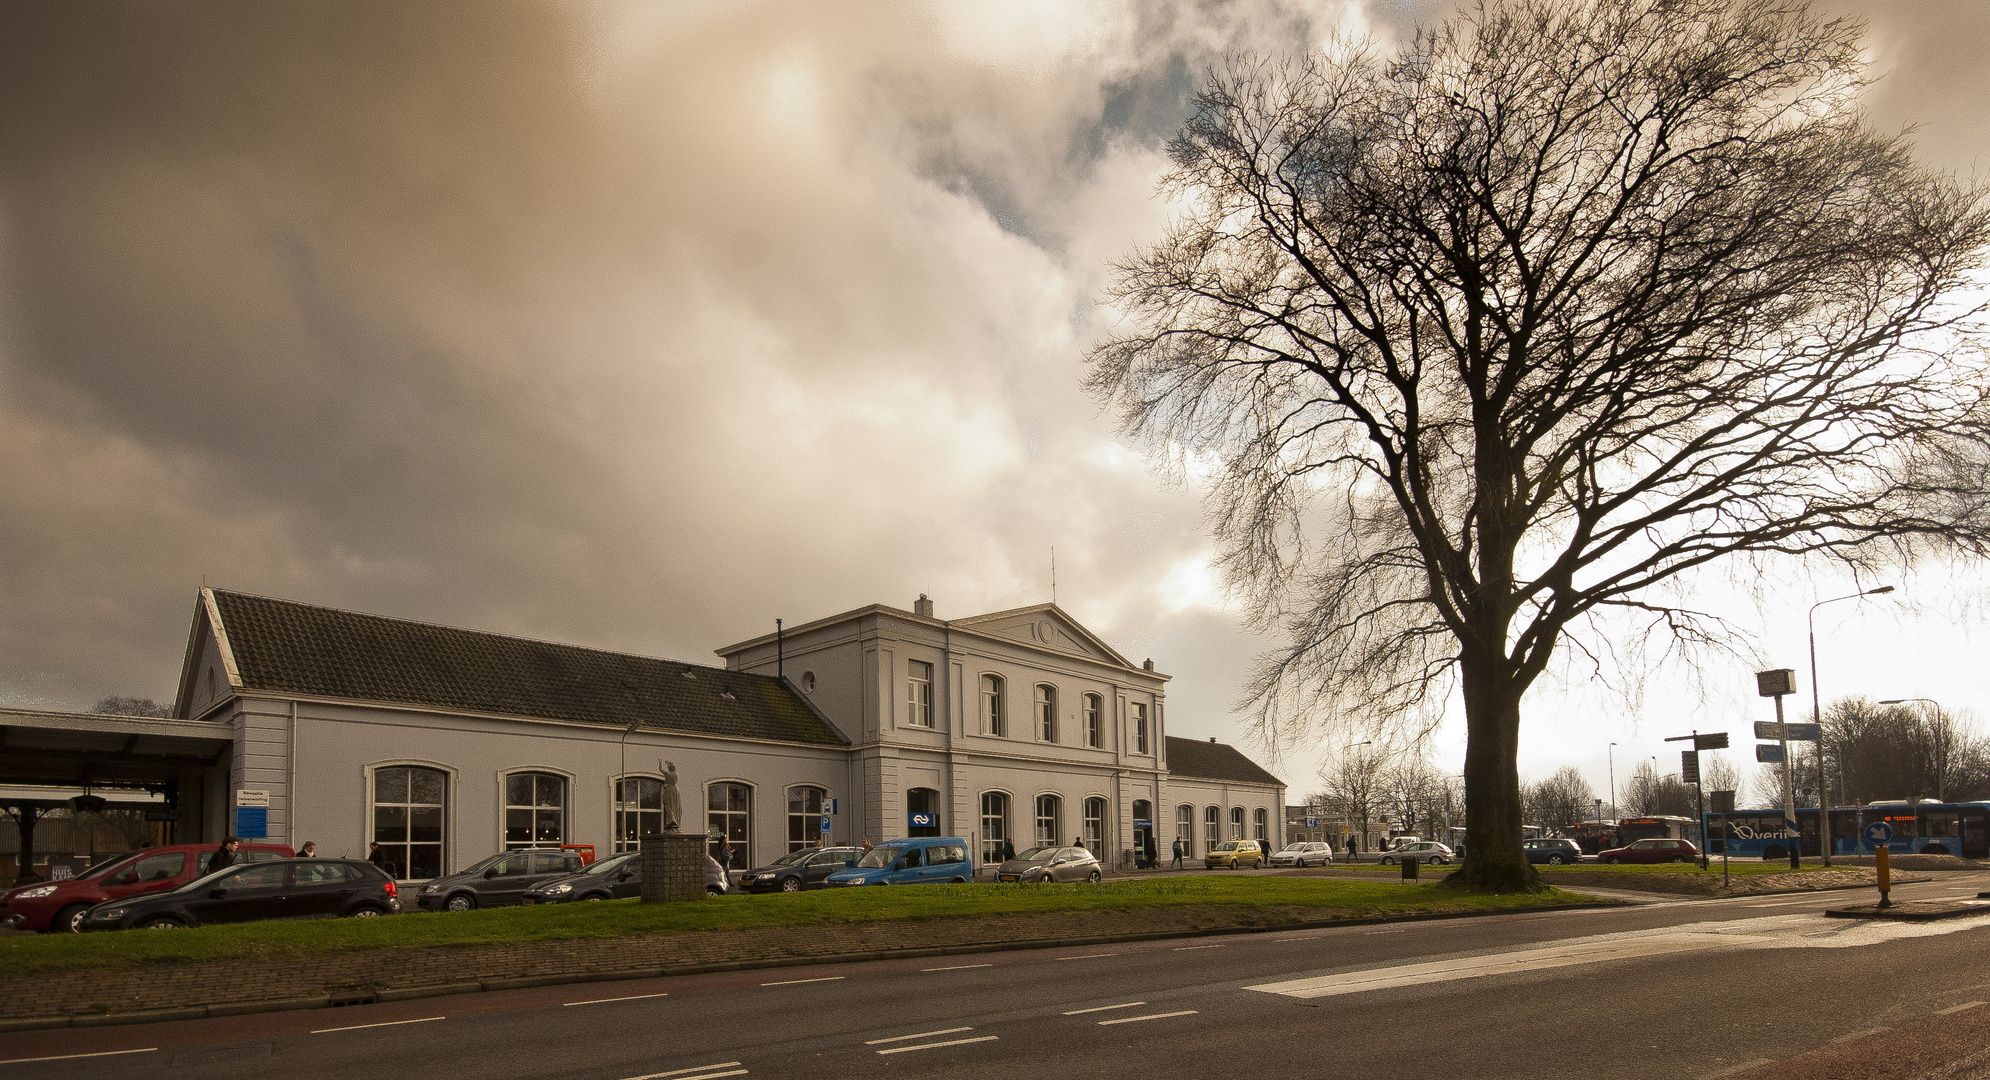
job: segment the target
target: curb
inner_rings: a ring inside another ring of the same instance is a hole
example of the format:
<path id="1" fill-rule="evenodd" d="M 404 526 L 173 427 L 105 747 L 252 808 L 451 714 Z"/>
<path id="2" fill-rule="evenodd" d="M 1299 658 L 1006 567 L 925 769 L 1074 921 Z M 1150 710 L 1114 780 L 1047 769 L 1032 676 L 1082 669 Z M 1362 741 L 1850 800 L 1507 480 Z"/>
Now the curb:
<path id="1" fill-rule="evenodd" d="M 1629 901 L 1601 901 L 1593 903 L 1307 921 L 1264 926 L 1237 926 L 1110 935 L 1034 939 L 965 945 L 864 951 L 812 957 L 795 957 L 541 976 L 498 978 L 426 987 L 388 988 L 372 991 L 353 990 L 280 1000 L 177 1007 L 121 1013 L 100 1013 L 0 1019 L 0 1034 L 22 1031 L 128 1025 L 411 1000 L 470 993 L 778 968 L 1012 951 L 1411 922 L 1421 922 L 1636 906 Z"/>

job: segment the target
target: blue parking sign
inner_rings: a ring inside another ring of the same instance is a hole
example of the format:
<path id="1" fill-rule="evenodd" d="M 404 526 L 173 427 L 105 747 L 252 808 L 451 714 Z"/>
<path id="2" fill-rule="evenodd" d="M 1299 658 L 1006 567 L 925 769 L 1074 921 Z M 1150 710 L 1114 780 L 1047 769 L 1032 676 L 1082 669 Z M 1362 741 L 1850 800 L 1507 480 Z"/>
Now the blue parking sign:
<path id="1" fill-rule="evenodd" d="M 831 817 L 827 813 L 820 816 L 819 832 L 826 834 L 831 831 Z"/>

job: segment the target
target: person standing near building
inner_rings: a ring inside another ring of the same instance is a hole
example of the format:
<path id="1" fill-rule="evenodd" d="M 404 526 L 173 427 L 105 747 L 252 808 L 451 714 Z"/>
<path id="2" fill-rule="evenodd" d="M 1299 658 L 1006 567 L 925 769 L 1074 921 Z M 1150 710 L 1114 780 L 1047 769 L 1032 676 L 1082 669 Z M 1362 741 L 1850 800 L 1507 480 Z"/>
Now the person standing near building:
<path id="1" fill-rule="evenodd" d="M 234 836 L 228 836 L 211 856 L 207 869 L 209 873 L 232 866 L 236 860 L 236 853 L 240 845 L 239 839 Z"/>
<path id="2" fill-rule="evenodd" d="M 1172 857 L 1169 869 L 1181 869 L 1184 856 L 1184 841 L 1178 836 L 1173 842 L 1172 849 Z"/>
<path id="3" fill-rule="evenodd" d="M 297 857 L 307 859 L 315 857 L 316 847 L 315 841 L 306 841 L 298 851 Z"/>

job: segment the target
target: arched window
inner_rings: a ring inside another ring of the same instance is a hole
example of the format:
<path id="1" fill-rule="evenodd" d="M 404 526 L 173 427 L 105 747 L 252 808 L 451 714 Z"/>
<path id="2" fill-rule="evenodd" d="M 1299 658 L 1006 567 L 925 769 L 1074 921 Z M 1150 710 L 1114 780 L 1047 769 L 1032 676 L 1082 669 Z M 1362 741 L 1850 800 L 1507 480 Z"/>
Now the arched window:
<path id="1" fill-rule="evenodd" d="M 1176 808 L 1175 836 L 1184 843 L 1185 855 L 1192 856 L 1194 851 L 1193 821 L 1194 817 L 1193 805 L 1183 804 Z"/>
<path id="2" fill-rule="evenodd" d="M 662 781 L 652 777 L 625 776 L 617 783 L 614 800 L 614 850 L 618 852 L 638 850 L 642 837 L 663 833 Z"/>
<path id="3" fill-rule="evenodd" d="M 1220 806 L 1207 806 L 1204 813 L 1205 851 L 1210 849 L 1220 842 L 1221 812 Z"/>
<path id="4" fill-rule="evenodd" d="M 1096 748 L 1103 748 L 1105 744 L 1104 726 L 1102 716 L 1102 702 L 1099 695 L 1087 693 L 1082 698 L 1083 721 L 1087 745 Z"/>
<path id="5" fill-rule="evenodd" d="M 1107 813 L 1107 801 L 1102 798 L 1093 797 L 1085 800 L 1084 809 L 1083 837 L 1085 846 L 1101 861 L 1105 861 L 1105 821 Z"/>
<path id="6" fill-rule="evenodd" d="M 1240 840 L 1245 838 L 1244 827 L 1244 809 L 1240 807 L 1233 807 L 1230 812 L 1231 830 L 1230 840 Z"/>
<path id="7" fill-rule="evenodd" d="M 980 678 L 982 702 L 982 733 L 998 736 L 1006 735 L 1005 724 L 1004 680 L 997 675 L 985 674 Z"/>
<path id="8" fill-rule="evenodd" d="M 907 791 L 908 837 L 942 836 L 944 825 L 940 810 L 940 792 L 930 788 L 914 788 Z"/>
<path id="9" fill-rule="evenodd" d="M 429 879 L 444 874 L 444 827 L 448 777 L 444 771 L 417 766 L 389 766 L 374 770 L 372 793 L 372 840 L 382 846 L 389 872 L 397 879 Z"/>
<path id="10" fill-rule="evenodd" d="M 1261 849 L 1268 850 L 1267 845 L 1270 839 L 1268 832 L 1269 823 L 1267 810 L 1263 808 L 1257 808 L 1252 811 L 1253 827 L 1253 838 L 1258 841 Z"/>
<path id="11" fill-rule="evenodd" d="M 824 836 L 820 828 L 821 817 L 826 811 L 827 792 L 822 788 L 804 785 L 789 788 L 787 794 L 787 851 L 792 852 L 805 848 L 821 846 Z"/>
<path id="12" fill-rule="evenodd" d="M 752 825 L 751 820 L 752 788 L 746 784 L 733 782 L 719 782 L 708 785 L 708 848 L 711 855 L 718 860 L 722 843 L 730 845 L 730 868 L 755 866 L 751 850 Z"/>
<path id="13" fill-rule="evenodd" d="M 1039 740 L 1047 742 L 1057 742 L 1057 695 L 1054 687 L 1047 684 L 1037 684 L 1035 688 L 1035 705 Z"/>
<path id="14" fill-rule="evenodd" d="M 1060 843 L 1061 828 L 1060 821 L 1061 800 L 1056 794 L 1043 794 L 1036 797 L 1036 812 L 1034 841 L 1037 846 L 1055 845 Z"/>
<path id="15" fill-rule="evenodd" d="M 505 776 L 504 841 L 506 849 L 541 847 L 557 847 L 565 842 L 567 810 L 567 779 L 561 775 L 540 772 L 518 772 Z"/>
<path id="16" fill-rule="evenodd" d="M 1001 862 L 1003 842 L 1008 839 L 1009 799 L 1005 793 L 992 791 L 983 793 L 981 800 L 982 831 L 981 856 L 982 862 Z"/>

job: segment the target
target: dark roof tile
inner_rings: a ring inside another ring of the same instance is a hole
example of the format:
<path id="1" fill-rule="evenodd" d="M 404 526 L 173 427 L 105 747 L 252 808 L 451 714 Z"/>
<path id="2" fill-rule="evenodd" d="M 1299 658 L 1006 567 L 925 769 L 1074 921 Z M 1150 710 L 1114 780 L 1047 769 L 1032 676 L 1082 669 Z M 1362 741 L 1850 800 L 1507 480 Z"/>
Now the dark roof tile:
<path id="1" fill-rule="evenodd" d="M 1167 770 L 1174 777 L 1276 785 L 1282 782 L 1231 745 L 1170 736 L 1166 738 Z"/>
<path id="2" fill-rule="evenodd" d="M 842 747 L 848 742 L 792 688 L 768 676 L 439 626 L 216 590 L 213 595 L 241 678 L 248 689 L 529 717 L 621 725 L 635 722 L 645 729 Z"/>

